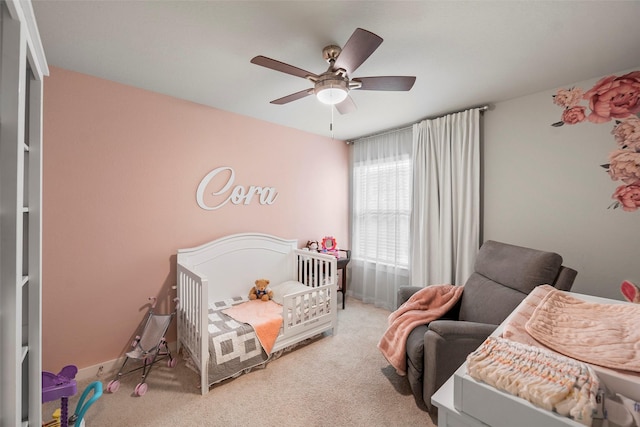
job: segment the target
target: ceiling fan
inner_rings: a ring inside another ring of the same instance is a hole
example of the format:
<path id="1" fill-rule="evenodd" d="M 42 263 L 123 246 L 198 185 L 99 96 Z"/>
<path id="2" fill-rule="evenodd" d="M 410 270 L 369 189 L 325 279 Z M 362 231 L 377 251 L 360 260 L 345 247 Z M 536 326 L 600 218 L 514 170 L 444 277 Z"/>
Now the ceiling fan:
<path id="1" fill-rule="evenodd" d="M 351 78 L 352 73 L 379 47 L 383 39 L 377 35 L 361 28 L 357 28 L 346 43 L 343 48 L 333 45 L 326 46 L 322 52 L 324 58 L 329 64 L 328 69 L 319 75 L 288 64 L 261 55 L 253 58 L 250 63 L 309 80 L 315 85 L 311 88 L 303 90 L 272 101 L 272 104 L 282 105 L 305 97 L 314 94 L 322 103 L 334 105 L 342 115 L 356 110 L 356 105 L 348 93 L 352 90 L 398 91 L 407 91 L 412 88 L 416 80 L 416 76 L 392 76 L 358 77 Z"/>

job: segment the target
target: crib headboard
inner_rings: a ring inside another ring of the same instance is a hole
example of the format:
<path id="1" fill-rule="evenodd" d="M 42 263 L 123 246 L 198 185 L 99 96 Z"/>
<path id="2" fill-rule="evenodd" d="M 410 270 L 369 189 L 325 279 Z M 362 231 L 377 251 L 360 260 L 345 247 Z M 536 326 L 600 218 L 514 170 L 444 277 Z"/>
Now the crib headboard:
<path id="1" fill-rule="evenodd" d="M 248 294 L 256 279 L 265 278 L 270 280 L 274 284 L 295 279 L 296 275 L 295 255 L 293 251 L 297 248 L 297 240 L 288 240 L 267 234 L 255 233 L 242 233 L 224 237 L 194 248 L 179 249 L 177 253 L 177 262 L 190 268 L 208 279 L 209 301 L 211 302 Z"/>

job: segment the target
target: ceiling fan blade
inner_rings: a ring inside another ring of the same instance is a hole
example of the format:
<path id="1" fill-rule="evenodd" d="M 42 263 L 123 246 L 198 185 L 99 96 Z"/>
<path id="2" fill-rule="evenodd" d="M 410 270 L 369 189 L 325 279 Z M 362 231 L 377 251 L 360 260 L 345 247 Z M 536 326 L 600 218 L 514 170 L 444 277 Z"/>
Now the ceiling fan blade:
<path id="1" fill-rule="evenodd" d="M 377 35 L 361 28 L 357 28 L 343 47 L 341 52 L 335 62 L 334 69 L 345 69 L 349 75 L 357 69 L 378 47 L 382 43 L 383 39 Z"/>
<path id="2" fill-rule="evenodd" d="M 414 76 L 380 76 L 376 77 L 365 77 L 352 79 L 352 81 L 362 83 L 362 86 L 356 89 L 363 90 L 394 91 L 407 91 L 411 89 L 415 83 L 416 77 Z"/>
<path id="3" fill-rule="evenodd" d="M 347 96 L 344 101 L 335 105 L 336 108 L 340 114 L 347 114 L 353 112 L 357 110 L 357 108 L 352 98 L 348 95 Z"/>
<path id="4" fill-rule="evenodd" d="M 313 89 L 306 89 L 301 91 L 300 91 L 281 98 L 274 100 L 269 103 L 273 104 L 282 105 L 291 102 L 305 97 L 313 93 Z"/>
<path id="5" fill-rule="evenodd" d="M 258 65 L 277 71 L 285 73 L 299 77 L 304 78 L 312 77 L 316 78 L 319 77 L 315 74 L 297 67 L 260 55 L 252 58 L 250 62 L 254 64 Z"/>

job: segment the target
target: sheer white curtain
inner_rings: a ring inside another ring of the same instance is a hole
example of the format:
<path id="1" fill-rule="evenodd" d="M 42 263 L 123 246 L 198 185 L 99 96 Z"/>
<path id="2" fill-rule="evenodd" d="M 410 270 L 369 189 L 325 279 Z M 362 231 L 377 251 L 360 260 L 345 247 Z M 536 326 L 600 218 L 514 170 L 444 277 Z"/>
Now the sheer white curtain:
<path id="1" fill-rule="evenodd" d="M 479 109 L 473 109 L 431 120 L 425 120 L 413 126 L 413 200 L 412 204 L 410 257 L 411 269 L 411 284 L 418 286 L 445 283 L 463 285 L 473 270 L 473 265 L 479 246 L 479 188 L 480 182 Z"/>
<path id="2" fill-rule="evenodd" d="M 352 255 L 349 294 L 368 303 L 391 310 L 395 309 L 396 293 L 399 286 L 409 284 L 409 238 L 411 207 L 412 131 L 410 127 L 403 130 L 389 132 L 355 141 L 351 147 L 352 199 Z"/>

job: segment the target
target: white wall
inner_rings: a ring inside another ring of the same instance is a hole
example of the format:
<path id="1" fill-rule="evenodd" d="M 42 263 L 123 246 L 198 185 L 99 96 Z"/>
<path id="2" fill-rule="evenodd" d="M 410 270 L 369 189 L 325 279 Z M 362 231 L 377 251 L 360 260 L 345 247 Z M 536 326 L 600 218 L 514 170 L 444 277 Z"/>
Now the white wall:
<path id="1" fill-rule="evenodd" d="M 623 183 L 611 180 L 600 164 L 608 163 L 608 154 L 618 147 L 611 132 L 615 123 L 595 124 L 587 122 L 555 128 L 549 125 L 560 120 L 562 108 L 554 104 L 552 97 L 559 88 L 552 88 L 547 91 L 495 104 L 495 108 L 484 114 L 484 199 L 483 240 L 494 240 L 556 252 L 563 256 L 564 264 L 579 271 L 573 289 L 577 292 L 618 299 L 622 299 L 619 289 L 621 282 L 626 279 L 640 285 L 640 209 L 634 212 L 625 212 L 621 208 L 608 210 L 614 190 Z M 567 83 L 563 88 L 577 86 L 588 91 L 602 76 L 588 81 Z M 610 73 L 618 76 L 638 69 Z"/>

